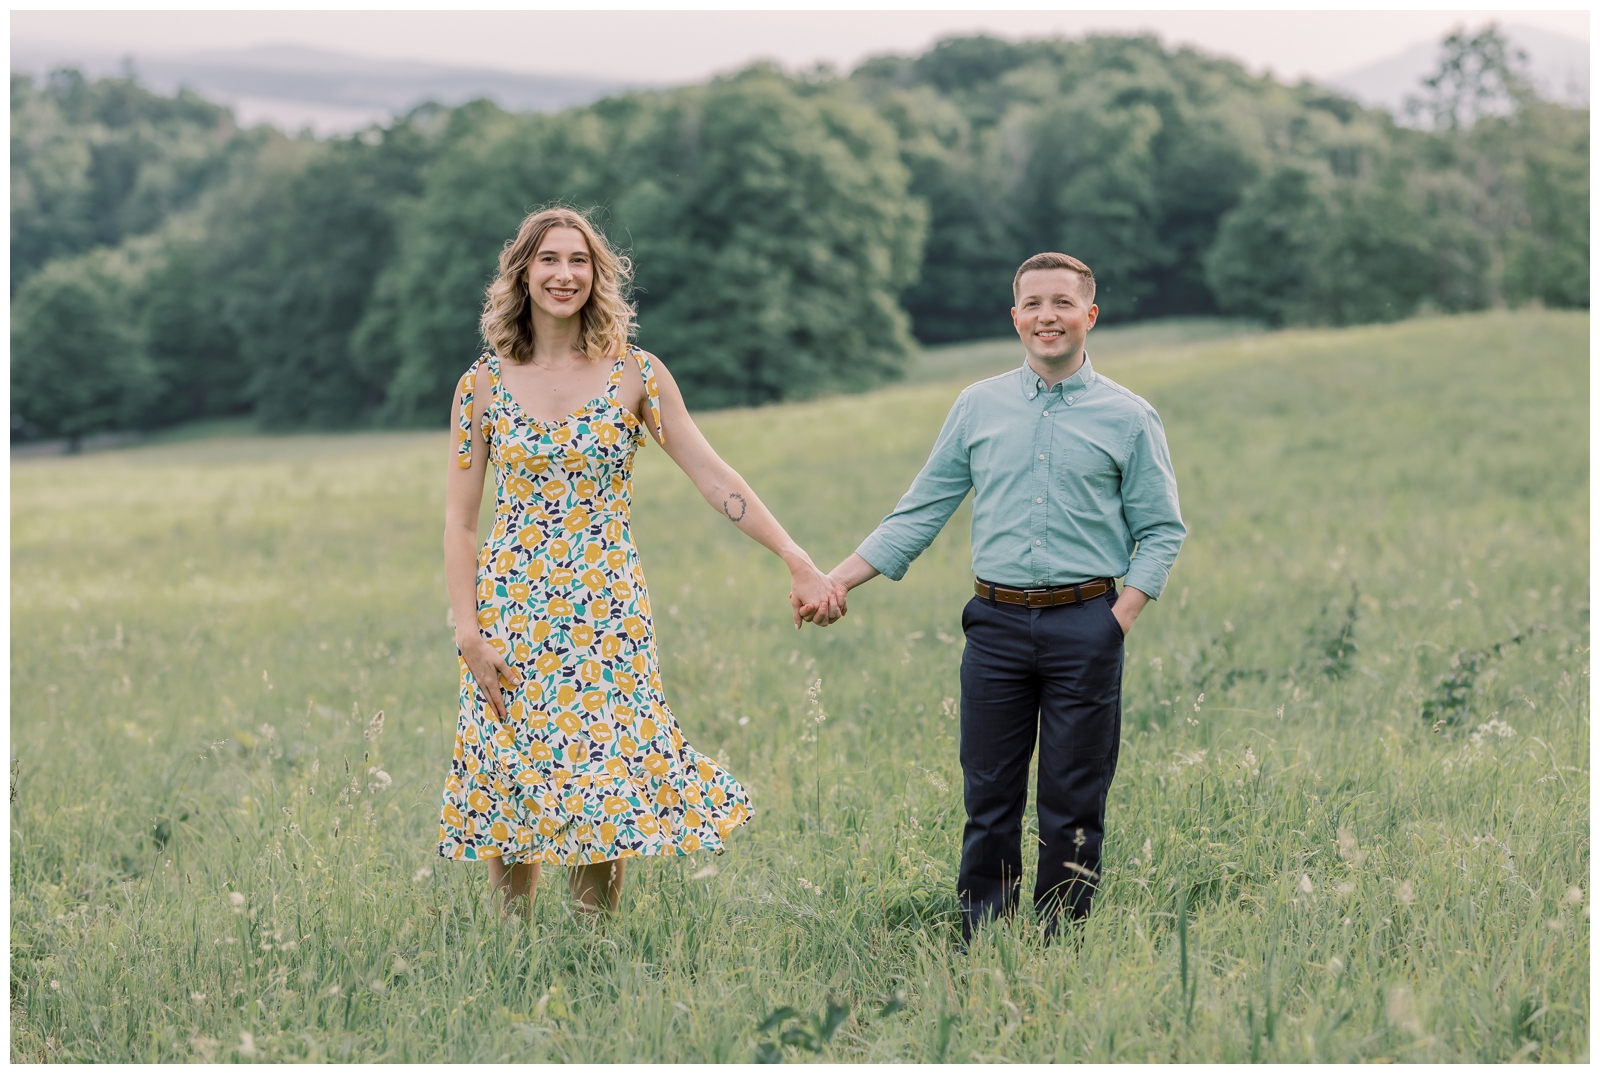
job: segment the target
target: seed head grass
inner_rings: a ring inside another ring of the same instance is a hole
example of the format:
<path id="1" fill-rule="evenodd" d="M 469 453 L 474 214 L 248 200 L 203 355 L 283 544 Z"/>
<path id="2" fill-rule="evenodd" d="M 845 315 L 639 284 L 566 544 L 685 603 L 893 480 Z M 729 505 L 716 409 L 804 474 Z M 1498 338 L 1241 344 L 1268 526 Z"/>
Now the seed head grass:
<path id="1" fill-rule="evenodd" d="M 966 508 L 898 584 L 878 580 L 851 594 L 849 615 L 833 628 L 792 630 L 782 565 L 730 527 L 654 447 L 638 461 L 633 528 L 651 588 L 667 695 L 687 738 L 749 787 L 759 813 L 722 855 L 634 862 L 617 919 L 593 923 L 570 911 L 560 870 L 547 869 L 529 922 L 499 917 L 482 866 L 437 858 L 438 811 L 456 724 L 455 659 L 440 552 L 448 436 L 434 433 L 220 438 L 21 463 L 12 468 L 11 1056 L 18 1061 L 1246 1061 L 1587 1061 L 1589 930 L 1588 316 L 1529 311 L 1153 344 L 1108 355 L 1097 367 L 1155 404 L 1167 429 L 1190 535 L 1167 589 L 1129 636 L 1120 768 L 1110 794 L 1101 892 L 1088 922 L 1047 947 L 1028 906 L 960 952 L 955 880 L 963 820 L 957 710 L 961 607 L 971 592 Z M 820 564 L 836 563 L 889 511 L 918 469 L 965 375 L 1015 365 L 1015 345 L 966 348 L 934 378 L 859 396 L 702 416 L 702 429 Z"/>

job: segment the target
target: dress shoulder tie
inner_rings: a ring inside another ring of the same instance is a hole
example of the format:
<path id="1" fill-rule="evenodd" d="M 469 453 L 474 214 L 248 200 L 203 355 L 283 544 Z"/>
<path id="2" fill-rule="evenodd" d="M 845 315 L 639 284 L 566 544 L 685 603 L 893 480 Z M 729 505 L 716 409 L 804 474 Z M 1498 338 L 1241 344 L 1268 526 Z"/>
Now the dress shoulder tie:
<path id="1" fill-rule="evenodd" d="M 665 438 L 660 409 L 658 384 L 649 355 L 638 347 L 631 347 L 632 352 L 638 361 L 646 389 L 648 406 L 655 426 L 655 434 L 658 442 L 664 444 Z"/>
<path id="2" fill-rule="evenodd" d="M 456 434 L 457 467 L 463 469 L 469 469 L 472 463 L 472 444 L 471 431 L 475 414 L 477 381 L 481 371 L 488 370 L 492 386 L 495 379 L 489 355 L 485 355 L 464 373 L 458 384 L 458 391 L 461 397 L 461 405 Z M 492 392 L 482 406 L 480 416 L 484 419 L 485 435 L 487 440 L 487 421 Z"/>

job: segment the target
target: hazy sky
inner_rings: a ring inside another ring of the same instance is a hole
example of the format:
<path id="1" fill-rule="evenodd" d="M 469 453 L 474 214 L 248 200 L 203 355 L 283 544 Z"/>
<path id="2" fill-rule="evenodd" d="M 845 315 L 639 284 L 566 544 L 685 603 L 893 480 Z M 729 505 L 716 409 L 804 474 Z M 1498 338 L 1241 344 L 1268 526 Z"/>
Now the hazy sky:
<path id="1" fill-rule="evenodd" d="M 1589 41 L 1589 13 L 1582 9 L 1541 11 L 1480 10 L 1378 11 L 993 11 L 931 10 L 865 11 L 340 11 L 12 11 L 10 18 L 12 51 L 49 52 L 60 63 L 110 54 L 151 55 L 289 43 L 373 57 L 557 74 L 602 74 L 642 83 L 697 80 L 757 58 L 775 59 L 792 70 L 825 60 L 845 71 L 872 53 L 919 51 L 943 35 L 980 30 L 1010 38 L 1082 34 L 1093 31 L 1155 31 L 1168 45 L 1191 44 L 1288 78 L 1329 76 L 1393 54 L 1418 41 L 1435 40 L 1458 25 L 1478 26 L 1491 20 L 1536 26 Z"/>

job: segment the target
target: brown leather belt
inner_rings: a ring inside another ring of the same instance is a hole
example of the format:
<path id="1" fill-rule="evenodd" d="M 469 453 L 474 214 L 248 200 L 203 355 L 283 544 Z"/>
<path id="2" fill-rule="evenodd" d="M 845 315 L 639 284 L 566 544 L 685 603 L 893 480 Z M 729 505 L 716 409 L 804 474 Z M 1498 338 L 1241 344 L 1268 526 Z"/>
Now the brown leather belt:
<path id="1" fill-rule="evenodd" d="M 999 602 L 1030 607 L 1047 607 L 1081 602 L 1099 597 L 1114 589 L 1114 583 L 1109 579 L 1097 579 L 1074 585 L 1031 589 L 1022 589 L 984 582 L 980 579 L 975 582 L 976 595 L 982 598 Z"/>

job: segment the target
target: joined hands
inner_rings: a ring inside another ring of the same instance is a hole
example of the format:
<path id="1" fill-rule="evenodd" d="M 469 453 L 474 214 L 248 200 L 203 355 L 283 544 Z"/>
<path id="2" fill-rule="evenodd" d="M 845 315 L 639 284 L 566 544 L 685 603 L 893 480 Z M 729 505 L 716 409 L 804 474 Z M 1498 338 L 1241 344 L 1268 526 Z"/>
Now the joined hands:
<path id="1" fill-rule="evenodd" d="M 843 617 L 847 610 L 847 585 L 828 574 L 824 574 L 808 559 L 792 567 L 792 586 L 789 595 L 795 628 L 800 629 L 804 621 L 821 627 L 827 626 Z"/>

